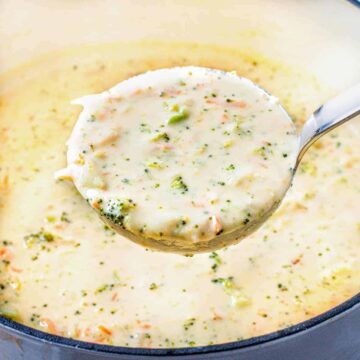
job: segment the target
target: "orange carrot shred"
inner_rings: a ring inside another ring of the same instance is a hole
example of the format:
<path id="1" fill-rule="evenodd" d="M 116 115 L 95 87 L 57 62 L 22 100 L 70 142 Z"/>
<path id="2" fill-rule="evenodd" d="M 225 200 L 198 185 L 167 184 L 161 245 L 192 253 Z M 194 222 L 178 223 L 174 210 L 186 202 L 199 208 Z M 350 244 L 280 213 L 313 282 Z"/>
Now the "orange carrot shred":
<path id="1" fill-rule="evenodd" d="M 112 335 L 112 331 L 104 326 L 103 325 L 99 325 L 98 328 L 99 330 L 105 334 L 110 336 Z"/>
<path id="2" fill-rule="evenodd" d="M 88 326 L 85 330 L 85 336 L 90 337 L 91 336 L 91 332 L 89 327 Z"/>
<path id="3" fill-rule="evenodd" d="M 9 249 L 5 248 L 0 248 L 0 257 L 4 258 L 4 259 L 9 261 L 12 260 L 13 256 L 12 252 Z"/>
<path id="4" fill-rule="evenodd" d="M 45 318 L 41 320 L 40 323 L 41 326 L 46 328 L 48 332 L 50 332 L 52 334 L 58 334 L 58 331 L 56 327 L 54 322 L 51 320 L 47 318 Z"/>
<path id="5" fill-rule="evenodd" d="M 20 273 L 24 270 L 18 268 L 14 266 L 10 266 L 12 267 L 10 269 L 15 272 Z"/>
<path id="6" fill-rule="evenodd" d="M 215 313 L 214 312 L 213 320 L 222 320 L 223 318 L 219 315 Z"/>

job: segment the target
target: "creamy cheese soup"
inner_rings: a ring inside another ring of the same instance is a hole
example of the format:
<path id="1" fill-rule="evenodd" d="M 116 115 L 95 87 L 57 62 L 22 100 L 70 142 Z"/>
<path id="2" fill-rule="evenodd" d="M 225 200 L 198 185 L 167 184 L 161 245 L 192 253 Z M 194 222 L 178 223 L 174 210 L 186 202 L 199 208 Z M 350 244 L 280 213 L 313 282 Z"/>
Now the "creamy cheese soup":
<path id="1" fill-rule="evenodd" d="M 162 249 L 181 252 L 189 252 L 223 246 L 217 235 L 236 232 L 228 243 L 235 242 L 260 223 L 260 219 L 279 203 L 290 184 L 298 146 L 295 127 L 277 100 L 246 79 L 240 78 L 235 74 L 193 66 L 152 71 L 129 79 L 98 95 L 88 96 L 74 102 L 85 106 L 68 142 L 67 168 L 57 173 L 58 179 L 72 179 L 82 195 L 112 227 L 121 233 L 123 229 L 141 237 L 140 242 Z"/>
<path id="2" fill-rule="evenodd" d="M 82 110 L 81 106 L 71 105 L 71 101 L 86 94 L 100 93 L 122 81 L 147 70 L 177 66 L 194 65 L 234 71 L 260 85 L 279 98 L 299 129 L 311 112 L 341 89 L 329 89 L 304 72 L 267 59 L 257 54 L 210 46 L 147 42 L 141 43 L 91 46 L 58 52 L 33 61 L 0 77 L 0 314 L 27 325 L 50 333 L 97 343 L 129 346 L 156 347 L 194 346 L 226 342 L 265 334 L 311 318 L 335 306 L 357 293 L 360 288 L 360 122 L 357 118 L 326 135 L 305 155 L 292 186 L 279 208 L 264 226 L 238 244 L 216 252 L 187 257 L 174 254 L 149 251 L 125 239 L 103 223 L 70 182 L 54 180 L 54 172 L 67 166 L 65 144 Z M 151 134 L 140 133 L 138 137 L 144 139 Z M 228 170 L 220 169 L 218 174 L 228 174 Z M 175 124 L 181 130 L 185 123 Z"/>

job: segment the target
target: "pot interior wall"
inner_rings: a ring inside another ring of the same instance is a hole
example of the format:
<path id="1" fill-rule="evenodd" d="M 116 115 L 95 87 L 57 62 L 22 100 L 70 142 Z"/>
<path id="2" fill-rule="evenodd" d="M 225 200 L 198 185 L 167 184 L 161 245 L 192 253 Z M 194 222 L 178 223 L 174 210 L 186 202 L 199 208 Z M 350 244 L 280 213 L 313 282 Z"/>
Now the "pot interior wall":
<path id="1" fill-rule="evenodd" d="M 0 72 L 10 68 L 42 53 L 77 44 L 83 44 L 150 39 L 185 41 L 226 45 L 242 49 L 250 48 L 272 58 L 307 68 L 322 81 L 335 88 L 343 88 L 360 79 L 360 56 L 357 46 L 360 40 L 360 33 L 358 29 L 359 10 L 349 2 L 342 0 L 312 1 L 278 0 L 225 0 L 220 2 L 209 0 L 177 0 L 173 1 L 157 0 L 152 1 L 112 0 L 79 0 L 73 1 L 45 0 L 29 1 L 19 0 L 5 1 L 1 0 L 0 5 Z"/>

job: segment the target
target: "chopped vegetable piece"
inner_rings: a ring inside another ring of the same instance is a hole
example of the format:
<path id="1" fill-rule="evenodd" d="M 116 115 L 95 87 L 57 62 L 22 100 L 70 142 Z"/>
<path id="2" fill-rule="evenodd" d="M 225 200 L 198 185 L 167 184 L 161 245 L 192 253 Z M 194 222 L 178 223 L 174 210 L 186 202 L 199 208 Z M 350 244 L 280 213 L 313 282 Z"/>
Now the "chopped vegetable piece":
<path id="1" fill-rule="evenodd" d="M 181 122 L 189 117 L 189 114 L 186 108 L 182 108 L 182 110 L 178 113 L 170 117 L 168 121 L 168 124 L 175 124 Z"/>

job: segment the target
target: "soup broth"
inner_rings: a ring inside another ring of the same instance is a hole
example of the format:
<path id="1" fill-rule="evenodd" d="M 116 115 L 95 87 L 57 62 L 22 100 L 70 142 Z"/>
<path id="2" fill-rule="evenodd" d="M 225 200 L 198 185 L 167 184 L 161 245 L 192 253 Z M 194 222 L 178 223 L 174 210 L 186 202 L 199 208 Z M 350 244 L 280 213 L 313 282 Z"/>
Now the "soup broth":
<path id="1" fill-rule="evenodd" d="M 333 94 L 309 74 L 265 58 L 258 54 L 213 46 L 151 42 L 86 46 L 50 54 L 1 76 L 0 111 L 0 313 L 29 326 L 51 333 L 87 341 L 114 345 L 152 347 L 176 347 L 215 344 L 262 335 L 311 318 L 342 302 L 360 290 L 360 123 L 358 118 L 325 136 L 307 154 L 301 164 L 292 187 L 279 209 L 261 229 L 239 244 L 217 252 L 189 257 L 148 251 L 118 235 L 103 223 L 71 185 L 54 179 L 53 173 L 66 165 L 66 142 L 81 110 L 80 106 L 71 105 L 70 101 L 83 95 L 104 91 L 122 80 L 151 69 L 176 66 L 193 65 L 217 68 L 237 73 L 254 81 L 279 98 L 299 128 L 314 109 Z"/>

